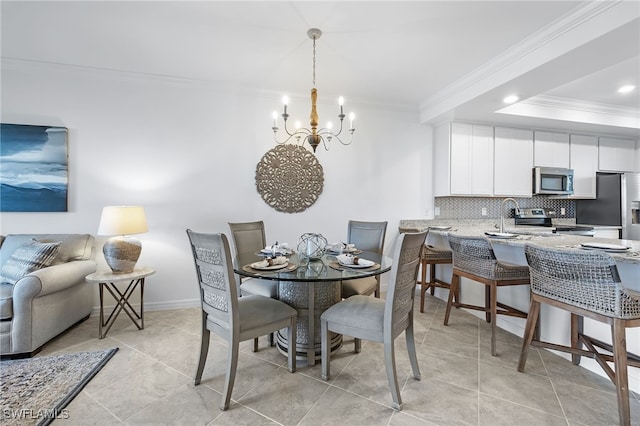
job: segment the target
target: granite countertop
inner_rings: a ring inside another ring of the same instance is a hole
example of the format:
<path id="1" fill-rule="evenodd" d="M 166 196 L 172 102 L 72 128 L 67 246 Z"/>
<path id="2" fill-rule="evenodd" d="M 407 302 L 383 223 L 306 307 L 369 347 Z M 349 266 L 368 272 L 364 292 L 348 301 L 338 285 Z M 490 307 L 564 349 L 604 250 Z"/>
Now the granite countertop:
<path id="1" fill-rule="evenodd" d="M 465 228 L 482 228 L 486 231 L 498 231 L 500 224 L 500 218 L 489 218 L 485 219 L 427 219 L 401 220 L 398 228 L 411 229 L 419 231 L 425 230 L 430 227 L 447 226 L 460 229 Z M 505 218 L 504 223 L 505 231 L 524 233 L 549 233 L 553 231 L 554 227 L 535 226 L 525 225 L 515 225 L 515 220 L 512 218 Z M 552 225 L 576 225 L 575 219 L 553 218 Z"/>
<path id="2" fill-rule="evenodd" d="M 547 247 L 568 248 L 580 248 L 582 243 L 595 243 L 616 244 L 630 247 L 629 250 L 622 252 L 607 252 L 615 258 L 617 262 L 627 263 L 640 264 L 640 241 L 600 238 L 572 235 L 549 233 L 551 232 L 541 233 L 517 234 L 516 238 L 499 238 L 487 236 L 485 232 L 494 232 L 496 230 L 482 226 L 460 226 L 458 227 L 453 227 L 449 230 L 438 230 L 430 229 L 429 233 L 434 233 L 445 237 L 450 233 L 472 236 L 484 236 L 490 239 L 492 245 L 500 244 L 509 246 L 520 247 L 529 242 Z M 513 232 L 508 227 L 505 232 Z"/>

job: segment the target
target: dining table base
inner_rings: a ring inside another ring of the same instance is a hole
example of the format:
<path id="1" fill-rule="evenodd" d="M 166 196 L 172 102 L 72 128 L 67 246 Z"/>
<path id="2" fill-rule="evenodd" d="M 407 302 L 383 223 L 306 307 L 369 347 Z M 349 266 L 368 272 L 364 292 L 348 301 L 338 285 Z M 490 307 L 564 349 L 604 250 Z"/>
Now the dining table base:
<path id="1" fill-rule="evenodd" d="M 279 281 L 278 292 L 280 300 L 297 310 L 298 314 L 297 325 L 296 358 L 301 361 L 306 361 L 308 366 L 313 366 L 321 356 L 320 317 L 324 311 L 333 305 L 341 301 L 341 281 L 319 282 L 305 282 Z M 276 346 L 281 353 L 288 354 L 287 334 L 286 329 L 278 331 L 276 335 Z M 334 334 L 330 340 L 331 345 L 330 354 L 336 352 L 342 345 L 342 335 Z"/>

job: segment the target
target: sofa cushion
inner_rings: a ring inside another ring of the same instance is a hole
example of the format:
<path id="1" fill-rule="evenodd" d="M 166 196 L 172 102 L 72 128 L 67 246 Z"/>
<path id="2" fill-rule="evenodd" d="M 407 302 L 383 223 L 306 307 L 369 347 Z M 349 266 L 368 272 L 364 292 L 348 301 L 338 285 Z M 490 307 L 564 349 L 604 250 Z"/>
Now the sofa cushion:
<path id="1" fill-rule="evenodd" d="M 0 320 L 7 320 L 13 318 L 13 308 L 12 299 L 13 289 L 13 285 L 8 283 L 0 283 Z"/>
<path id="2" fill-rule="evenodd" d="M 23 244 L 34 239 L 41 242 L 62 242 L 57 255 L 52 264 L 60 264 L 75 260 L 84 260 L 93 259 L 93 255 L 94 237 L 89 234 L 8 234 L 0 247 L 0 267 L 7 261 L 15 250 Z"/>
<path id="3" fill-rule="evenodd" d="M 16 249 L 11 256 L 2 266 L 0 273 L 0 282 L 5 283 L 14 284 L 25 275 L 34 271 L 51 265 L 58 253 L 61 242 L 39 242 L 34 239 L 24 244 Z"/>

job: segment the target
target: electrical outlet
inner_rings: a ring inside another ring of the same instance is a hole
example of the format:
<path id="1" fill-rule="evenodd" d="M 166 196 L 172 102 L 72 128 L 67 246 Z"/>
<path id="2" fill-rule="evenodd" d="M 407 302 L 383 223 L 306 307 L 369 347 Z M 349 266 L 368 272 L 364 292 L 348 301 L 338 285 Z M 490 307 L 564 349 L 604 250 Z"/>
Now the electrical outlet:
<path id="1" fill-rule="evenodd" d="M 564 207 L 561 207 L 560 209 L 560 213 L 563 217 L 566 213 L 566 211 Z"/>
<path id="2" fill-rule="evenodd" d="M 436 206 L 434 208 L 434 214 L 435 216 L 439 216 L 440 214 L 440 207 Z"/>
<path id="3" fill-rule="evenodd" d="M 481 212 L 482 216 L 486 216 L 487 214 L 487 208 L 485 207 L 484 206 L 481 210 Z"/>

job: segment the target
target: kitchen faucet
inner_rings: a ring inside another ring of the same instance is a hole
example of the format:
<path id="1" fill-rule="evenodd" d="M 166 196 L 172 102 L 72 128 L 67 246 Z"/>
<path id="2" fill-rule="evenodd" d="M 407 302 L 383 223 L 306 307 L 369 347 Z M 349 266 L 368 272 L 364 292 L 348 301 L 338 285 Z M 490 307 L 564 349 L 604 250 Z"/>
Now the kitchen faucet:
<path id="1" fill-rule="evenodd" d="M 503 233 L 504 231 L 504 206 L 507 201 L 512 201 L 515 205 L 515 214 L 518 214 L 520 209 L 518 204 L 517 201 L 513 198 L 508 197 L 510 198 L 504 198 L 501 203 L 501 213 L 500 228 L 500 232 Z"/>

